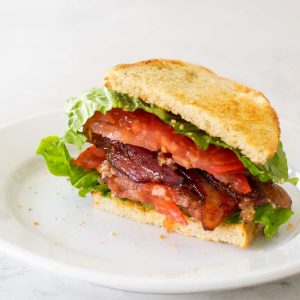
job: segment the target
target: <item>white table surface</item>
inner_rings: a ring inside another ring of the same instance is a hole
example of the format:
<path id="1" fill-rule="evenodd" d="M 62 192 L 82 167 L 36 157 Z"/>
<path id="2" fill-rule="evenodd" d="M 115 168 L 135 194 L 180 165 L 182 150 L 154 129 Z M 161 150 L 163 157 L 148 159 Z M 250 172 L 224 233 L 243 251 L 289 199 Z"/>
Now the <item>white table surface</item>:
<path id="1" fill-rule="evenodd" d="M 300 122 L 300 1 L 155 1 L 82 1 L 69 1 L 65 0 L 49 1 L 29 0 L 25 1 L 0 1 L 0 124 L 11 122 L 30 115 L 61 108 L 66 98 L 96 85 L 100 85 L 104 70 L 116 64 L 150 58 L 176 58 L 202 64 L 225 76 L 230 77 L 264 92 L 278 112 L 280 117 Z M 300 275 L 275 283 L 239 290 L 179 296 L 163 295 L 142 295 L 107 289 L 96 285 L 48 273 L 32 267 L 0 253 L 0 299 L 182 299 L 274 299 L 300 299 Z"/>

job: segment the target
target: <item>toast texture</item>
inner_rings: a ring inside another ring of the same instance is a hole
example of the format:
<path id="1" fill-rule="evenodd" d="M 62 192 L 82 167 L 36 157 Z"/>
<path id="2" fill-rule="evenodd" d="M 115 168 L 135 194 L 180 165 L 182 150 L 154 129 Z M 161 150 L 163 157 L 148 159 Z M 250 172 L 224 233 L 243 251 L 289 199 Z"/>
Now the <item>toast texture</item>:
<path id="1" fill-rule="evenodd" d="M 267 99 L 263 94 L 236 82 L 219 76 L 202 66 L 175 60 L 153 59 L 130 64 L 118 65 L 107 71 L 103 85 L 117 92 L 124 93 L 132 97 L 138 98 L 150 104 L 154 104 L 175 114 L 192 123 L 212 136 L 218 137 L 231 146 L 238 149 L 254 163 L 263 164 L 275 154 L 280 138 L 280 129 L 277 115 Z"/>
<path id="2" fill-rule="evenodd" d="M 172 227 L 173 231 L 182 235 L 199 238 L 199 239 L 232 244 L 238 247 L 245 248 L 249 246 L 255 234 L 257 227 L 255 224 L 228 224 L 222 223 L 212 231 L 205 231 L 200 222 L 196 222 L 189 218 L 188 219 L 188 225 L 183 225 L 176 222 Z M 125 201 L 113 196 L 107 197 L 103 197 L 100 192 L 94 191 L 92 193 L 94 206 L 109 212 L 143 224 L 150 224 L 159 227 L 164 227 L 165 216 L 153 210 L 148 210 L 142 205 L 137 202 L 127 200 Z"/>

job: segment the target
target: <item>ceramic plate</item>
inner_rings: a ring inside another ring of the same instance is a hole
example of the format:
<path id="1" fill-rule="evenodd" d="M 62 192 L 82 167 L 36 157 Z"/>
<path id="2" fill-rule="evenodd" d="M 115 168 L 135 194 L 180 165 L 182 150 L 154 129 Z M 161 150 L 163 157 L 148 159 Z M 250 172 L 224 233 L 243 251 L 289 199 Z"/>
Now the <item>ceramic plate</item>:
<path id="1" fill-rule="evenodd" d="M 48 114 L 34 117 L 0 128 L 1 149 L 0 192 L 0 247 L 2 251 L 32 264 L 63 274 L 114 288 L 140 292 L 171 293 L 193 292 L 243 287 L 270 281 L 291 275 L 300 271 L 300 197 L 299 189 L 289 184 L 284 186 L 294 200 L 293 208 L 295 213 L 289 225 L 282 226 L 278 234 L 270 242 L 262 236 L 258 236 L 249 249 L 239 249 L 229 245 L 208 242 L 172 234 L 166 235 L 163 230 L 147 225 L 142 225 L 102 211 L 92 206 L 91 198 L 79 198 L 66 179 L 52 176 L 47 172 L 43 159 L 34 153 L 41 138 L 48 135 L 61 134 L 65 124 L 62 111 Z M 299 129 L 292 123 L 282 122 L 283 141 L 294 176 L 300 167 L 298 152 L 299 146 Z"/>

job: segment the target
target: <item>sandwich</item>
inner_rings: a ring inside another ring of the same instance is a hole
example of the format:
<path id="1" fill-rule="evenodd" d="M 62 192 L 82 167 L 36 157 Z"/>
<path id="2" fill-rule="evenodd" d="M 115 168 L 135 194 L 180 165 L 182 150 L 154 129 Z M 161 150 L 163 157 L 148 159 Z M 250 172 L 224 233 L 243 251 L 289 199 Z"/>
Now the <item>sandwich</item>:
<path id="1" fill-rule="evenodd" d="M 289 177 L 287 161 L 280 138 L 280 129 L 277 114 L 263 94 L 243 85 L 222 77 L 199 65 L 174 60 L 155 59 L 129 64 L 118 65 L 107 71 L 102 87 L 93 88 L 79 96 L 68 99 L 65 109 L 68 119 L 67 128 L 62 136 L 50 136 L 41 140 L 36 153 L 43 155 L 49 170 L 53 175 L 66 177 L 75 188 L 79 189 L 79 195 L 83 197 L 91 193 L 94 205 L 107 211 L 141 223 L 164 227 L 167 231 L 211 241 L 228 243 L 240 247 L 248 247 L 257 232 L 262 232 L 268 240 L 272 238 L 280 226 L 288 221 L 293 213 L 291 209 L 292 201 L 288 194 L 279 184 L 287 182 L 296 185 L 298 179 Z M 78 155 L 72 158 L 69 152 L 71 148 L 77 149 Z"/>

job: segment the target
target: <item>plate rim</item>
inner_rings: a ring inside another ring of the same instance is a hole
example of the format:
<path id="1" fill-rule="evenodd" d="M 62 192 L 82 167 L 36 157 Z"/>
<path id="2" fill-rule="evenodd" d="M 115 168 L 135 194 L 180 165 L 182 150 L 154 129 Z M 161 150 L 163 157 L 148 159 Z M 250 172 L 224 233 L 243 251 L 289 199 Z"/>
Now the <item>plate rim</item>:
<path id="1" fill-rule="evenodd" d="M 226 274 L 220 277 L 216 277 L 214 283 L 210 284 L 211 281 L 203 281 L 203 277 L 169 277 L 159 276 L 153 277 L 149 276 L 123 275 L 116 275 L 109 272 L 102 272 L 98 270 L 90 270 L 59 261 L 36 253 L 18 246 L 0 238 L 0 251 L 7 255 L 23 262 L 50 272 L 54 274 L 66 276 L 72 278 L 81 280 L 114 289 L 131 292 L 163 294 L 175 294 L 204 292 L 228 290 L 254 286 L 286 278 L 300 272 L 300 257 L 295 261 L 274 267 L 269 267 L 256 271 L 252 271 L 227 279 Z"/>

